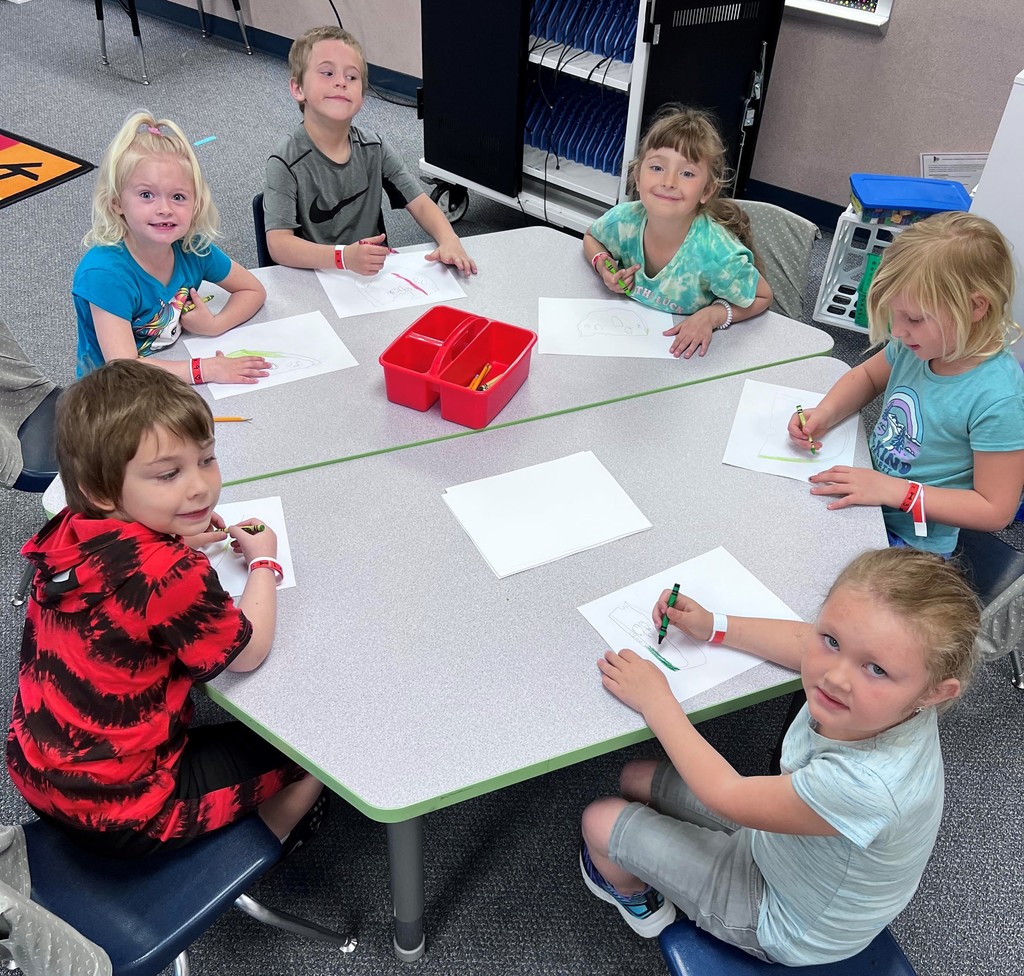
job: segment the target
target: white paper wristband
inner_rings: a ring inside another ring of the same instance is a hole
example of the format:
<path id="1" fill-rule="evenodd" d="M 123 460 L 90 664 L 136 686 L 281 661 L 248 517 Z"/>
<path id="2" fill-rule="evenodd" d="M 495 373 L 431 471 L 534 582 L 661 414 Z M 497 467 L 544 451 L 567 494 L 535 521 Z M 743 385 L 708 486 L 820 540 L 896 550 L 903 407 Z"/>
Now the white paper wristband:
<path id="1" fill-rule="evenodd" d="M 714 611 L 713 616 L 713 628 L 709 643 L 722 643 L 726 636 L 728 625 L 728 616 Z"/>

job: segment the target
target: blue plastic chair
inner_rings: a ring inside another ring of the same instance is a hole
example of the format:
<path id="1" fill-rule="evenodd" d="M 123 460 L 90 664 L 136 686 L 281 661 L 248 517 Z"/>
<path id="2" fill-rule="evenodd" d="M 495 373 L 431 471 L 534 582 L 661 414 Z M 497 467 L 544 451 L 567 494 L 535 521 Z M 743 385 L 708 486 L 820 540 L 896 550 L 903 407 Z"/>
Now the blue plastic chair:
<path id="1" fill-rule="evenodd" d="M 189 976 L 188 947 L 234 905 L 263 922 L 306 937 L 333 943 L 345 954 L 354 950 L 355 940 L 311 922 L 267 908 L 243 893 L 281 859 L 282 845 L 257 815 L 253 815 L 182 848 L 136 861 L 115 860 L 83 851 L 58 830 L 39 820 L 24 826 L 28 849 L 32 901 L 56 915 L 108 953 L 114 976 L 157 976 L 173 963 L 175 976 Z"/>
<path id="2" fill-rule="evenodd" d="M 716 938 L 686 919 L 680 919 L 664 929 L 659 936 L 660 947 L 672 976 L 776 976 L 789 970 L 774 964 L 761 962 L 743 951 Z M 887 928 L 875 938 L 869 946 L 855 956 L 841 962 L 803 967 L 792 971 L 802 976 L 915 976 L 914 970 Z"/>

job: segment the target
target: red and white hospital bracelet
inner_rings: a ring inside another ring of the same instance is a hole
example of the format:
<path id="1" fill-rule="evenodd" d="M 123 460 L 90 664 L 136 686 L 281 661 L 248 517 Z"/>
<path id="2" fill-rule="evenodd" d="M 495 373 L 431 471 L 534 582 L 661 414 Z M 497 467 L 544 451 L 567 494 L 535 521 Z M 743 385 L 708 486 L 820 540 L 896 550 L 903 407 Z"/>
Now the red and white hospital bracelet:
<path id="1" fill-rule="evenodd" d="M 728 618 L 726 614 L 713 612 L 713 626 L 712 633 L 708 642 L 717 644 L 723 642 L 727 633 L 728 623 Z"/>
<path id="2" fill-rule="evenodd" d="M 339 244 L 335 246 L 335 265 L 340 270 L 345 270 L 344 259 L 344 251 L 345 245 Z"/>
<path id="3" fill-rule="evenodd" d="M 268 557 L 261 557 L 252 560 L 248 565 L 248 572 L 251 573 L 255 570 L 260 569 L 270 569 L 275 575 L 278 586 L 284 581 L 283 569 L 280 563 L 275 559 Z"/>
<path id="4" fill-rule="evenodd" d="M 925 492 L 924 485 L 910 480 L 907 493 L 900 507 L 901 511 L 908 512 L 912 515 L 914 522 L 915 536 L 922 537 L 927 537 L 927 527 L 924 498 Z"/>

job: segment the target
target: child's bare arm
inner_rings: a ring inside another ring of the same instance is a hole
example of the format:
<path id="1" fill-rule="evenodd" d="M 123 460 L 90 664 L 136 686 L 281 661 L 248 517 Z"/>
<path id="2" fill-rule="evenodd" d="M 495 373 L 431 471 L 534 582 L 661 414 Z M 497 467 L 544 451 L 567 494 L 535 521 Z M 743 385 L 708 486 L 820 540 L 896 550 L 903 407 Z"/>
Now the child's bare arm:
<path id="1" fill-rule="evenodd" d="M 476 263 L 470 258 L 458 236 L 445 215 L 426 193 L 422 193 L 407 204 L 406 209 L 424 231 L 430 235 L 438 245 L 434 251 L 427 255 L 427 260 L 439 261 L 457 268 L 465 275 L 478 273 Z"/>
<path id="2" fill-rule="evenodd" d="M 775 832 L 812 836 L 832 836 L 838 832 L 796 794 L 789 776 L 743 777 L 699 734 L 674 698 L 666 680 L 658 667 L 628 649 L 617 653 L 609 651 L 599 663 L 604 687 L 626 704 L 640 712 L 665 749 L 670 760 L 696 796 L 712 811 L 743 826 Z"/>
<path id="3" fill-rule="evenodd" d="M 181 320 L 182 327 L 195 334 L 209 336 L 217 336 L 248 320 L 262 307 L 266 299 L 266 289 L 253 274 L 232 261 L 228 275 L 218 284 L 231 295 L 219 314 L 212 314 L 196 289 L 190 289 L 190 300 L 194 307 L 191 311 L 183 312 Z"/>
<path id="4" fill-rule="evenodd" d="M 803 650 L 813 626 L 803 621 L 748 617 L 728 615 L 728 631 L 722 645 L 756 654 L 767 660 L 798 671 Z M 713 614 L 687 595 L 679 593 L 672 609 L 668 607 L 669 590 L 664 590 L 652 611 L 652 621 L 659 628 L 666 613 L 670 623 L 697 641 L 708 641 L 712 635 Z"/>
<path id="5" fill-rule="evenodd" d="M 252 636 L 243 651 L 228 665 L 228 670 L 244 672 L 253 670 L 263 662 L 270 650 L 276 625 L 277 595 L 277 576 L 269 569 L 254 569 L 249 575 L 238 606 L 252 624 Z M 248 520 L 242 524 L 227 527 L 227 531 L 247 564 L 260 557 L 277 558 L 277 536 L 268 525 L 257 534 L 250 534 L 242 526 L 251 523 L 255 520 Z"/>

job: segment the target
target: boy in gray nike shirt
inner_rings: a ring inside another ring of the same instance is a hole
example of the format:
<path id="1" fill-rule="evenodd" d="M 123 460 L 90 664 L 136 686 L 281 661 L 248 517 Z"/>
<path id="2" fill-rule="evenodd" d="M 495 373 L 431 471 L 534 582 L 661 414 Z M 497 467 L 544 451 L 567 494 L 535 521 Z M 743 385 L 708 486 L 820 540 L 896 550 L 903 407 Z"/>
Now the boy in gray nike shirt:
<path id="1" fill-rule="evenodd" d="M 371 276 L 380 271 L 389 252 L 385 237 L 381 200 L 385 191 L 392 208 L 404 207 L 438 245 L 425 259 L 450 265 L 469 275 L 478 270 L 444 215 L 386 142 L 378 134 L 351 124 L 361 106 L 368 73 L 358 40 L 339 27 L 316 27 L 294 41 L 289 52 L 290 89 L 303 114 L 303 123 L 280 143 L 266 165 L 264 195 L 267 248 L 277 264 L 303 268 L 340 268 Z"/>

